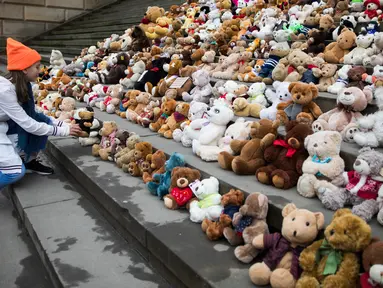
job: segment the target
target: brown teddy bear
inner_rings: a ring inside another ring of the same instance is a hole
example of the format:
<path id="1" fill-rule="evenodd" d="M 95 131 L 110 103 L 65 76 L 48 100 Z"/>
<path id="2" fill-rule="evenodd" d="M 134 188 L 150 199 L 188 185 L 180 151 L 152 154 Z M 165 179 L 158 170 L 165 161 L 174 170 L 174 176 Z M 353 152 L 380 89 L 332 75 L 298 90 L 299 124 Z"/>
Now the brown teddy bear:
<path id="1" fill-rule="evenodd" d="M 103 121 L 103 126 L 100 130 L 99 133 L 102 137 L 101 142 L 100 144 L 94 144 L 92 147 L 92 155 L 96 157 L 100 156 L 99 157 L 103 160 L 106 161 L 108 160 L 111 153 L 112 146 L 116 140 L 115 136 L 118 129 L 117 124 L 113 121 L 105 121 L 104 123 Z"/>
<path id="2" fill-rule="evenodd" d="M 153 87 L 151 83 L 147 81 L 145 88 L 148 89 L 147 92 L 151 93 L 153 97 L 157 97 L 164 96 L 166 92 L 173 83 L 177 78 L 179 76 L 179 72 L 182 67 L 182 61 L 179 59 L 175 60 L 171 60 L 170 64 L 165 64 L 163 69 L 168 71 L 168 75 L 164 78 L 159 81 L 157 85 L 158 86 Z"/>
<path id="3" fill-rule="evenodd" d="M 356 34 L 352 31 L 347 28 L 344 28 L 341 32 L 336 41 L 331 43 L 326 46 L 324 53 L 324 58 L 326 62 L 336 64 L 343 63 L 344 61 L 344 56 L 348 54 L 349 53 L 351 48 L 355 46 L 356 40 Z M 321 54 L 318 55 L 322 56 Z"/>
<path id="4" fill-rule="evenodd" d="M 114 155 L 114 160 L 119 168 L 121 168 L 125 164 L 129 164 L 132 160 L 134 155 L 134 151 L 135 145 L 141 141 L 140 136 L 136 134 L 132 134 L 126 141 L 126 147 Z"/>
<path id="5" fill-rule="evenodd" d="M 335 22 L 340 22 L 341 17 L 350 14 L 349 9 L 349 0 L 338 0 L 336 6 L 334 10 L 335 10 L 335 14 L 334 14 L 333 18 Z"/>
<path id="6" fill-rule="evenodd" d="M 188 80 L 184 83 L 182 87 L 176 89 L 177 92 L 176 99 L 182 99 L 182 94 L 183 92 L 187 92 L 189 93 L 193 86 L 192 75 L 196 70 L 197 72 L 197 67 L 195 66 L 188 66 L 181 68 L 179 71 L 179 76 L 182 77 L 188 77 Z"/>
<path id="7" fill-rule="evenodd" d="M 232 221 L 234 214 L 238 212 L 240 208 L 244 201 L 245 197 L 243 192 L 239 190 L 232 189 L 227 193 L 221 196 L 221 204 L 224 208 L 220 217 L 218 221 L 212 221 L 207 218 L 204 219 L 201 225 L 202 231 L 206 233 L 207 237 L 210 241 L 214 241 L 218 240 L 223 237 L 224 229 L 227 227 L 231 227 Z"/>
<path id="8" fill-rule="evenodd" d="M 127 172 L 132 176 L 142 176 L 144 168 L 145 169 L 147 169 L 147 163 L 144 164 L 146 165 L 142 165 L 144 161 L 145 162 L 150 161 L 151 155 L 153 151 L 151 143 L 147 142 L 140 142 L 135 144 L 134 155 L 133 153 L 133 158 L 129 164 L 128 165 L 124 164 L 121 169 L 125 172 Z"/>
<path id="9" fill-rule="evenodd" d="M 151 155 L 150 159 L 151 173 L 147 172 L 143 172 L 142 178 L 145 184 L 146 183 L 154 180 L 153 179 L 152 176 L 155 174 L 161 174 L 165 172 L 165 167 L 164 167 L 166 160 L 166 156 L 164 152 L 160 150 L 157 150 L 156 152 Z"/>
<path id="10" fill-rule="evenodd" d="M 165 11 L 164 8 L 161 8 L 157 6 L 149 6 L 147 9 L 146 13 L 139 26 L 144 30 L 144 32 L 148 31 L 148 28 L 151 27 L 155 27 L 157 19 L 165 15 Z"/>
<path id="11" fill-rule="evenodd" d="M 260 111 L 265 107 L 257 103 L 249 103 L 245 98 L 241 97 L 238 98 L 236 98 L 233 102 L 233 110 L 235 115 L 241 117 L 249 117 L 260 118 Z"/>
<path id="12" fill-rule="evenodd" d="M 125 93 L 122 100 L 121 101 L 118 109 L 116 109 L 115 113 L 122 118 L 126 118 L 126 111 L 129 109 L 133 110 L 136 108 L 137 104 L 136 97 L 142 92 L 138 90 L 129 90 L 129 91 Z"/>
<path id="13" fill-rule="evenodd" d="M 203 49 L 198 49 L 196 50 L 192 53 L 191 58 L 194 64 L 193 64 L 194 66 L 198 66 L 202 64 L 203 62 L 202 63 L 202 58 L 204 55 L 205 54 L 205 50 Z"/>
<path id="14" fill-rule="evenodd" d="M 135 99 L 137 105 L 135 106 L 134 105 L 128 109 L 126 113 L 126 117 L 129 121 L 136 122 L 137 118 L 144 110 L 149 103 L 151 99 L 151 95 L 147 92 L 140 92 L 140 94 L 135 97 Z M 135 107 L 133 111 L 131 108 Z M 133 101 L 132 101 L 133 105 L 135 102 Z"/>
<path id="15" fill-rule="evenodd" d="M 165 123 L 168 117 L 169 117 L 174 113 L 177 103 L 174 99 L 169 99 L 165 97 L 164 96 L 161 106 L 161 115 L 157 120 L 156 122 L 150 123 L 149 128 L 152 131 L 157 132 Z"/>
<path id="16" fill-rule="evenodd" d="M 348 83 L 347 87 L 356 87 L 362 90 L 367 86 L 367 83 L 363 81 L 363 74 L 367 73 L 367 71 L 365 67 L 361 66 L 354 66 L 347 72 L 348 78 Z M 376 83 L 374 83 L 375 85 L 376 87 Z"/>
<path id="17" fill-rule="evenodd" d="M 271 287 L 286 288 L 294 288 L 297 280 L 299 279 L 301 273 L 299 265 L 299 256 L 304 248 L 315 240 L 319 232 L 324 226 L 324 215 L 319 212 L 314 213 L 305 209 L 299 209 L 292 203 L 285 205 L 282 211 L 283 220 L 281 233 L 259 235 L 253 239 L 252 243 L 255 249 L 264 250 L 266 253 L 263 258 L 263 262 L 257 263 L 252 265 L 249 270 L 249 275 L 251 280 L 255 285 L 260 286 L 271 284 Z M 319 285 L 308 285 L 300 287 L 319 287 Z M 311 259 L 315 263 L 315 252 Z M 330 287 L 339 287 L 335 285 Z"/>
<path id="18" fill-rule="evenodd" d="M 309 84 L 298 82 L 294 82 L 290 84 L 288 89 L 291 94 L 292 100 L 278 104 L 277 109 L 277 118 L 283 123 L 287 123 L 288 120 L 296 120 L 301 123 L 306 123 L 311 125 L 313 121 L 319 117 L 322 113 L 320 107 L 313 101 L 318 95 L 318 88 L 313 84 Z"/>
<path id="19" fill-rule="evenodd" d="M 320 92 L 327 92 L 327 88 L 335 83 L 336 80 L 335 77 L 338 67 L 336 64 L 323 63 L 321 64 L 320 64 L 319 68 L 313 68 L 312 70 L 315 77 L 319 78 L 319 82 L 316 86 Z"/>
<path id="20" fill-rule="evenodd" d="M 226 151 L 219 154 L 218 159 L 220 167 L 227 170 L 231 170 L 235 173 L 241 175 L 254 175 L 257 169 L 265 165 L 265 162 L 263 158 L 264 150 L 267 147 L 271 145 L 276 138 L 279 122 L 266 119 L 262 119 L 258 122 L 254 122 L 251 127 L 251 140 L 234 140 L 230 142 L 230 147 L 236 156 L 234 156 Z"/>
<path id="21" fill-rule="evenodd" d="M 302 165 L 308 156 L 308 154 L 304 146 L 304 141 L 307 135 L 313 134 L 313 132 L 310 126 L 306 124 L 298 123 L 295 121 L 289 121 L 286 126 L 286 136 L 282 139 L 278 139 L 273 142 L 273 145 L 265 149 L 264 156 L 265 161 L 269 163 L 268 165 L 257 169 L 256 176 L 259 182 L 269 185 L 273 185 L 278 188 L 283 189 L 288 189 L 296 185 L 299 177 L 302 173 Z"/>
<path id="22" fill-rule="evenodd" d="M 325 228 L 325 238 L 317 241 L 303 250 L 299 258 L 300 267 L 304 270 L 297 284 L 296 288 L 317 287 L 337 287 L 341 288 L 356 287 L 360 266 L 358 254 L 364 250 L 371 242 L 371 228 L 364 220 L 357 216 L 352 214 L 351 209 L 340 209 L 334 213 L 332 222 Z"/>
<path id="23" fill-rule="evenodd" d="M 311 60 L 311 57 L 300 49 L 294 49 L 284 58 L 282 58 L 274 69 L 272 75 L 273 80 L 278 81 L 293 82 L 298 81 L 302 78 L 302 74 L 306 71 L 307 66 Z"/>
<path id="24" fill-rule="evenodd" d="M 182 102 L 181 102 L 176 105 L 176 107 L 174 113 L 166 119 L 165 124 L 161 126 L 161 127 L 158 131 L 158 133 L 162 136 L 166 138 L 171 139 L 173 138 L 173 131 L 180 128 L 181 124 L 186 121 L 188 120 L 188 116 L 190 105 L 190 104 Z"/>
<path id="25" fill-rule="evenodd" d="M 253 247 L 252 242 L 255 237 L 259 235 L 268 234 L 269 230 L 266 221 L 268 210 L 268 199 L 265 195 L 258 193 L 252 193 L 247 197 L 243 206 L 241 206 L 238 212 L 234 214 L 232 221 L 232 227 L 226 227 L 223 232 L 224 236 L 230 244 L 234 246 L 239 245 L 235 250 L 234 253 L 238 260 L 244 263 L 250 263 L 257 255 L 259 251 Z"/>
<path id="26" fill-rule="evenodd" d="M 177 167 L 173 169 L 171 175 L 171 181 L 169 190 L 169 194 L 164 196 L 164 205 L 169 209 L 175 210 L 180 208 L 184 207 L 188 208 L 188 204 L 192 201 L 194 195 L 189 185 L 190 184 L 197 180 L 200 180 L 201 176 L 198 170 L 185 167 Z"/>
<path id="27" fill-rule="evenodd" d="M 360 277 L 360 285 L 362 288 L 366 288 L 381 287 L 383 283 L 382 284 L 383 252 L 383 242 L 376 238 L 373 238 L 369 246 L 364 250 L 363 255 L 363 267 L 365 272 Z"/>

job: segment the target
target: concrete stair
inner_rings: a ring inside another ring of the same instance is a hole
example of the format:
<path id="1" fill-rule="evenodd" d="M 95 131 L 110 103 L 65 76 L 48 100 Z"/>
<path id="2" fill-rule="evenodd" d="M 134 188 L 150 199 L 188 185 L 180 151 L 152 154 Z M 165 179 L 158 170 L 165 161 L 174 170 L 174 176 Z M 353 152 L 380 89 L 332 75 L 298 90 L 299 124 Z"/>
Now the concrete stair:
<path id="1" fill-rule="evenodd" d="M 45 163 L 47 162 L 55 168 L 55 175 L 45 177 L 34 174 L 27 175 L 18 183 L 7 190 L 9 194 L 23 225 L 30 236 L 53 285 L 44 287 L 143 287 L 151 288 L 158 287 L 164 288 L 172 287 L 158 272 L 154 271 L 148 261 L 135 248 L 134 243 L 127 241 L 120 235 L 106 219 L 103 213 L 108 213 L 96 203 L 92 199 L 76 180 L 59 167 L 53 160 L 42 155 Z M 27 286 L 37 288 L 42 286 Z"/>

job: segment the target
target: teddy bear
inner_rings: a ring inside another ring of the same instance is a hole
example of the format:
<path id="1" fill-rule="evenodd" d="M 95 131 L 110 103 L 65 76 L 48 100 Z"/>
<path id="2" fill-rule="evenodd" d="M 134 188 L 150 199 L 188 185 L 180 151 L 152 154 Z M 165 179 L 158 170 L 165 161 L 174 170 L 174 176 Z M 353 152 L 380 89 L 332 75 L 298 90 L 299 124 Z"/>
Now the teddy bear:
<path id="1" fill-rule="evenodd" d="M 311 287 L 357 287 L 360 266 L 358 254 L 364 250 L 371 243 L 371 228 L 366 222 L 356 215 L 353 215 L 349 209 L 340 209 L 334 213 L 332 221 L 326 228 L 324 234 L 326 238 L 316 241 L 301 252 L 299 259 L 299 264 L 303 271 L 301 277 L 297 283 L 296 288 Z"/>
<path id="2" fill-rule="evenodd" d="M 197 67 L 195 66 L 185 66 L 187 67 L 182 67 L 179 71 L 179 76 L 182 77 L 187 78 L 186 82 L 180 87 L 175 89 L 177 92 L 176 96 L 176 100 L 178 100 L 182 99 L 182 94 L 185 92 L 189 93 L 193 86 L 193 79 L 192 74 L 197 71 Z"/>
<path id="3" fill-rule="evenodd" d="M 182 97 L 184 101 L 189 102 L 194 101 L 206 103 L 209 103 L 209 99 L 212 93 L 212 88 L 210 84 L 210 80 L 209 73 L 206 71 L 202 69 L 203 70 L 198 70 L 192 74 L 193 84 L 196 86 L 189 92 L 191 93 L 186 92 L 186 91 L 182 93 Z"/>
<path id="4" fill-rule="evenodd" d="M 162 136 L 166 138 L 171 139 L 173 138 L 173 131 L 178 128 L 180 128 L 180 125 L 187 120 L 187 116 L 188 116 L 190 105 L 186 103 L 181 102 L 176 105 L 174 113 L 173 113 L 167 118 L 165 122 L 158 131 L 158 133 Z"/>
<path id="5" fill-rule="evenodd" d="M 103 123 L 94 117 L 94 112 L 92 108 L 89 107 L 85 108 L 81 108 L 76 110 L 73 116 L 74 122 L 78 124 L 82 130 L 82 132 L 79 136 L 79 141 L 80 145 L 84 147 L 88 146 L 92 146 L 100 143 L 100 136 L 99 132 L 103 125 Z"/>
<path id="6" fill-rule="evenodd" d="M 383 242 L 377 238 L 372 238 L 370 244 L 364 249 L 362 257 L 362 264 L 365 272 L 360 276 L 360 288 L 366 288 L 381 287 L 383 283 L 382 279 L 383 265 Z"/>
<path id="7" fill-rule="evenodd" d="M 58 121 L 64 121 L 68 122 L 73 117 L 75 108 L 76 108 L 76 103 L 74 99 L 69 97 L 64 97 L 62 100 L 61 104 L 59 106 L 59 111 L 56 111 L 55 115 Z"/>
<path id="8" fill-rule="evenodd" d="M 374 35 L 372 34 L 367 34 L 367 30 L 359 34 L 356 39 L 355 44 L 356 42 L 356 47 L 350 52 L 346 55 L 344 57 L 344 64 L 358 65 L 362 65 L 364 59 L 373 55 L 373 49 L 369 48 L 372 43 L 374 39 Z"/>
<path id="9" fill-rule="evenodd" d="M 133 160 L 135 145 L 140 142 L 141 142 L 141 140 L 140 136 L 134 133 L 131 133 L 131 134 L 126 141 L 125 146 L 121 151 L 117 152 L 114 156 L 114 161 L 117 165 L 120 169 L 121 168 L 125 165 L 127 165 Z"/>
<path id="10" fill-rule="evenodd" d="M 118 84 L 120 80 L 121 79 L 125 77 L 125 71 L 129 65 L 130 61 L 130 58 L 128 54 L 124 52 L 121 52 L 116 55 L 112 56 L 111 57 L 111 61 L 112 65 L 109 70 L 108 74 L 100 74 L 101 82 L 105 84 Z"/>
<path id="11" fill-rule="evenodd" d="M 263 82 L 267 85 L 268 85 L 272 84 L 273 80 L 277 80 L 273 78 L 273 72 L 275 68 L 278 64 L 281 59 L 286 56 L 290 54 L 290 48 L 288 44 L 286 43 L 276 43 L 271 47 L 270 51 L 268 59 L 267 59 L 261 67 L 261 68 L 257 76 L 256 78 L 255 76 L 254 82 Z"/>
<path id="12" fill-rule="evenodd" d="M 324 52 L 326 46 L 325 45 L 325 40 L 327 39 L 328 33 L 324 28 L 319 28 L 319 30 L 317 29 L 312 29 L 308 34 L 309 38 L 307 41 L 307 48 L 304 49 L 304 53 L 305 52 L 310 55 L 316 55 L 320 53 Z"/>
<path id="13" fill-rule="evenodd" d="M 302 166 L 308 155 L 307 151 L 305 150 L 304 143 L 307 136 L 313 133 L 309 125 L 302 123 L 298 123 L 295 121 L 289 121 L 286 126 L 286 136 L 275 140 L 272 146 L 267 147 L 264 151 L 264 158 L 268 165 L 263 167 L 258 168 L 255 175 L 258 181 L 264 184 L 274 186 L 281 189 L 288 189 L 296 185 L 299 177 L 302 175 Z"/>
<path id="14" fill-rule="evenodd" d="M 249 272 L 250 279 L 256 286 L 261 286 L 270 284 L 272 288 L 294 288 L 301 274 L 300 265 L 300 256 L 304 248 L 312 243 L 316 238 L 324 226 L 324 215 L 319 212 L 312 212 L 308 210 L 297 208 L 293 203 L 289 203 L 282 209 L 283 223 L 282 221 L 281 233 L 265 234 L 257 235 L 252 242 L 253 247 L 259 251 L 265 251 L 262 261 L 254 264 L 250 267 Z M 302 288 L 311 286 L 301 286 Z"/>
<path id="15" fill-rule="evenodd" d="M 376 93 L 376 100 L 379 110 L 373 114 L 370 114 L 360 118 L 357 122 L 360 131 L 357 131 L 352 139 L 360 146 L 381 147 L 383 146 L 383 134 L 381 131 L 383 112 L 383 93 Z M 382 89 L 379 87 L 375 89 Z M 364 91 L 369 90 L 365 88 Z"/>
<path id="16" fill-rule="evenodd" d="M 235 115 L 241 117 L 249 117 L 260 118 L 260 113 L 264 107 L 264 106 L 261 105 L 257 103 L 254 103 L 250 104 L 245 98 L 241 97 L 234 99 L 232 106 Z"/>
<path id="17" fill-rule="evenodd" d="M 345 16 L 346 15 L 350 14 L 348 10 L 349 9 L 348 4 L 349 6 L 349 1 L 347 0 L 339 0 L 336 5 L 335 8 L 335 12 L 333 16 L 334 21 L 336 22 L 340 22 L 341 17 Z"/>
<path id="18" fill-rule="evenodd" d="M 260 83 L 253 83 L 249 88 L 247 92 L 248 97 L 249 96 L 247 100 L 250 104 L 256 103 L 261 105 L 262 106 L 267 107 L 268 105 L 268 103 L 264 93 L 265 93 L 266 88 L 266 84 L 262 82 Z"/>
<path id="19" fill-rule="evenodd" d="M 333 131 L 337 131 L 341 133 L 345 141 L 353 142 L 348 132 L 351 123 L 356 123 L 359 118 L 363 117 L 361 113 L 373 99 L 371 89 L 365 89 L 363 91 L 356 87 L 348 87 L 350 88 L 345 88 L 340 91 L 337 97 L 337 107 L 319 116 L 317 120 L 313 122 L 312 127 L 315 132 L 329 130 Z M 352 136 L 355 138 L 355 135 Z"/>
<path id="20" fill-rule="evenodd" d="M 297 190 L 300 195 L 307 198 L 311 198 L 317 196 L 321 199 L 322 194 L 318 193 L 318 189 L 322 187 L 326 188 L 327 187 L 333 188 L 333 184 L 341 183 L 343 178 L 342 174 L 345 166 L 344 161 L 340 156 L 340 146 L 342 142 L 342 137 L 340 133 L 336 131 L 320 131 L 306 137 L 304 144 L 309 154 L 308 158 L 304 162 L 302 168 L 302 176 L 299 177 L 297 186 Z"/>
<path id="21" fill-rule="evenodd" d="M 320 107 L 313 101 L 318 95 L 318 88 L 314 84 L 310 84 L 297 82 L 294 82 L 289 84 L 289 90 L 291 94 L 292 100 L 278 104 L 277 109 L 277 119 L 278 119 L 285 123 L 289 120 L 296 120 L 299 122 L 309 123 L 310 124 L 322 114 Z"/>
<path id="22" fill-rule="evenodd" d="M 149 124 L 149 129 L 154 132 L 157 132 L 165 123 L 168 117 L 170 117 L 174 112 L 177 105 L 177 102 L 173 99 L 169 99 L 165 97 L 162 99 L 161 110 L 161 116 L 154 122 Z"/>
<path id="23" fill-rule="evenodd" d="M 156 122 L 161 115 L 160 102 L 159 100 L 151 100 L 147 106 L 146 106 L 141 114 L 137 116 L 136 121 L 136 123 L 146 128 L 148 128 L 151 123 Z"/>
<path id="24" fill-rule="evenodd" d="M 275 90 L 275 93 L 272 89 L 268 88 L 267 88 L 265 92 L 265 95 L 268 101 L 272 103 L 270 107 L 262 109 L 259 114 L 259 118 L 263 119 L 276 120 L 277 108 L 278 104 L 282 102 L 286 102 L 290 100 L 291 100 L 291 95 L 288 88 L 290 84 L 291 83 L 287 82 L 274 81 L 272 85 Z"/>
<path id="25" fill-rule="evenodd" d="M 104 121 L 102 127 L 99 132 L 102 137 L 100 144 L 94 144 L 92 147 L 92 155 L 96 157 L 98 157 L 99 156 L 102 160 L 107 161 L 111 153 L 111 147 L 114 143 L 117 140 L 115 136 L 118 129 L 117 124 L 113 121 Z"/>
<path id="26" fill-rule="evenodd" d="M 140 92 L 140 94 L 136 96 L 133 102 L 133 106 L 130 106 L 128 110 L 126 112 L 126 119 L 127 119 L 132 122 L 136 122 L 139 115 L 143 112 L 146 107 L 150 102 L 152 96 L 147 92 Z"/>
<path id="27" fill-rule="evenodd" d="M 381 32 L 376 32 L 374 35 L 374 41 L 372 45 L 373 53 L 374 54 L 369 57 L 367 57 L 363 59 L 363 65 L 366 66 L 370 66 L 383 65 L 383 57 L 382 53 L 383 49 L 383 33 Z"/>
<path id="28" fill-rule="evenodd" d="M 333 84 L 327 88 L 328 93 L 337 94 L 344 88 L 348 85 L 348 72 L 353 68 L 352 65 L 343 65 L 337 72 L 337 77 L 338 77 L 334 84 Z"/>
<path id="29" fill-rule="evenodd" d="M 189 206 L 190 220 L 195 223 L 200 223 L 206 218 L 213 221 L 217 221 L 222 213 L 223 207 L 221 204 L 221 197 L 222 197 L 219 193 L 219 183 L 218 179 L 214 177 L 209 177 L 211 178 L 204 179 L 200 181 L 196 181 L 190 184 L 190 187 L 192 191 L 197 198 L 190 202 Z"/>
<path id="30" fill-rule="evenodd" d="M 108 87 L 107 94 L 104 98 L 104 100 L 96 103 L 96 107 L 98 107 L 101 111 L 105 111 L 110 114 L 114 114 L 117 109 L 117 107 L 119 107 L 123 93 L 123 88 L 121 84 L 115 84 L 117 85 L 112 85 Z"/>
<path id="31" fill-rule="evenodd" d="M 336 41 L 329 44 L 326 47 L 323 55 L 326 62 L 336 64 L 343 63 L 345 55 L 347 55 L 350 51 L 350 49 L 354 47 L 356 39 L 356 34 L 352 31 L 346 28 L 344 28 L 339 36 Z"/>
<path id="32" fill-rule="evenodd" d="M 381 6 L 381 4 L 379 0 L 366 0 L 362 2 L 365 7 L 365 11 L 359 15 L 358 20 L 358 22 L 363 22 L 378 21 L 378 19 L 382 13 Z"/>
<path id="33" fill-rule="evenodd" d="M 219 95 L 218 99 L 223 102 L 224 102 L 228 105 L 231 105 L 237 96 L 235 92 L 239 89 L 240 85 L 236 82 L 232 80 L 229 80 L 225 82 L 224 81 L 222 86 L 216 85 L 218 86 L 217 90 L 219 94 Z M 215 101 L 217 99 L 211 99 L 212 102 L 211 103 Z"/>
<path id="34" fill-rule="evenodd" d="M 243 205 L 239 208 L 238 212 L 235 212 L 232 217 L 231 226 L 228 226 L 223 229 L 223 235 L 230 245 L 237 246 L 234 251 L 236 258 L 243 263 L 249 263 L 257 256 L 258 252 L 253 246 L 252 242 L 255 237 L 262 234 L 268 234 L 269 232 L 268 226 L 266 222 L 266 218 L 268 213 L 268 198 L 264 195 L 260 193 L 253 193 L 248 195 Z"/>
<path id="35" fill-rule="evenodd" d="M 257 169 L 265 165 L 265 162 L 263 157 L 264 153 L 264 149 L 271 145 L 276 138 L 277 132 L 279 125 L 278 121 L 273 122 L 273 121 L 266 119 L 262 119 L 258 122 L 253 122 L 250 133 L 251 140 L 235 141 L 231 141 L 230 147 L 234 153 L 234 155 L 227 152 L 221 152 L 218 157 L 218 162 L 221 168 L 226 170 L 230 170 L 239 175 L 254 175 Z"/>
<path id="36" fill-rule="evenodd" d="M 146 70 L 146 66 L 144 62 L 144 61 L 141 60 L 137 62 L 131 67 L 128 67 L 125 71 L 126 77 L 121 79 L 120 79 L 119 83 L 128 89 L 133 89 L 134 85 L 138 80 L 144 72 Z"/>
<path id="37" fill-rule="evenodd" d="M 274 81 L 280 81 L 293 82 L 298 81 L 302 78 L 302 74 L 306 71 L 307 66 L 311 60 L 311 57 L 300 49 L 294 49 L 284 58 L 282 58 L 276 66 L 272 73 L 272 77 Z"/>
<path id="38" fill-rule="evenodd" d="M 194 121 L 189 125 L 193 125 L 193 129 L 198 129 L 197 125 L 199 126 L 200 130 L 199 134 L 197 139 L 193 139 L 192 144 L 193 153 L 199 155 L 203 150 L 207 146 L 218 146 L 218 142 L 223 135 L 229 122 L 233 119 L 234 115 L 233 111 L 226 104 L 221 102 L 217 100 L 212 107 L 208 107 L 206 114 L 206 119 L 202 119 L 198 122 Z"/>
<path id="39" fill-rule="evenodd" d="M 151 143 L 147 142 L 140 142 L 135 144 L 134 152 L 131 160 L 129 164 L 125 164 L 122 166 L 122 170 L 127 173 L 134 177 L 138 177 L 138 176 L 142 177 L 144 171 L 150 171 L 147 169 L 150 169 L 150 164 L 148 163 L 152 156 L 153 150 Z"/>
<path id="40" fill-rule="evenodd" d="M 379 203 L 377 202 L 378 194 L 383 182 L 381 174 L 381 169 L 383 166 L 383 154 L 373 150 L 369 146 L 361 149 L 353 165 L 354 171 L 343 172 L 343 183 L 337 183 L 339 187 L 320 187 L 317 192 L 321 194 L 323 204 L 327 208 L 335 211 L 347 205 L 353 205 L 352 213 L 362 218 L 367 222 L 371 220 L 373 216 L 379 212 Z"/>
<path id="41" fill-rule="evenodd" d="M 164 8 L 161 8 L 157 6 L 150 6 L 148 7 L 143 20 L 141 21 L 140 28 L 145 32 L 147 31 L 149 27 L 151 27 L 155 26 L 156 20 L 160 17 L 164 16 L 165 12 Z"/>
<path id="42" fill-rule="evenodd" d="M 194 127 L 194 123 L 192 126 L 191 123 L 195 120 L 205 118 L 208 106 L 208 104 L 201 102 L 192 102 L 190 105 L 188 118 L 190 121 L 186 121 L 181 124 L 180 129 L 176 129 L 173 133 L 173 139 L 177 142 L 181 142 L 183 146 L 188 147 L 192 147 L 192 140 L 198 138 L 200 131 L 199 124 Z"/>
<path id="43" fill-rule="evenodd" d="M 338 67 L 336 64 L 323 63 L 321 64 L 320 64 L 318 68 L 313 68 L 312 70 L 315 77 L 319 78 L 319 82 L 316 86 L 320 92 L 327 92 L 329 86 L 330 86 L 335 83 L 335 77 Z"/>
<path id="44" fill-rule="evenodd" d="M 62 54 L 61 51 L 57 50 L 53 50 L 51 51 L 50 60 L 50 64 L 49 68 L 50 70 L 49 74 L 52 78 L 52 76 L 56 76 L 62 68 L 63 69 L 66 65 L 66 63 Z"/>
<path id="45" fill-rule="evenodd" d="M 166 57 L 162 57 L 162 58 L 152 60 L 151 63 L 150 68 L 145 71 L 141 76 L 139 80 L 134 84 L 134 89 L 136 89 L 142 91 L 151 91 L 151 88 L 157 85 L 159 81 L 167 76 L 167 72 L 163 69 L 165 63 L 170 63 L 170 58 Z M 150 83 L 150 85 L 147 84 Z"/>
<path id="46" fill-rule="evenodd" d="M 362 66 L 353 66 L 347 73 L 348 79 L 348 83 L 347 87 L 356 87 L 362 90 L 364 90 L 365 86 L 367 86 L 367 83 L 363 81 L 363 76 L 366 75 L 366 68 Z"/>
<path id="47" fill-rule="evenodd" d="M 152 175 L 153 180 L 146 183 L 149 192 L 153 195 L 157 195 L 161 200 L 165 195 L 169 194 L 169 190 L 171 183 L 171 174 L 173 169 L 177 167 L 184 167 L 185 163 L 184 156 L 179 153 L 174 152 L 170 157 L 165 163 L 165 172 L 160 174 L 156 174 Z"/>
<path id="48" fill-rule="evenodd" d="M 239 66 L 238 62 L 239 60 L 240 54 L 238 53 L 233 53 L 228 56 L 228 57 L 224 59 L 222 65 L 218 65 L 215 70 L 219 68 L 221 70 L 216 72 L 213 70 L 210 75 L 213 76 L 211 77 L 227 80 L 232 79 L 234 73 L 238 70 Z"/>
<path id="49" fill-rule="evenodd" d="M 201 59 L 202 63 L 198 68 L 202 69 L 209 72 L 215 68 L 217 64 L 213 62 L 215 62 L 216 51 L 210 50 L 205 52 Z"/>
<path id="50" fill-rule="evenodd" d="M 219 221 L 212 221 L 206 218 L 205 218 L 201 224 L 202 231 L 206 234 L 207 238 L 211 241 L 215 241 L 220 239 L 224 237 L 224 231 L 226 227 L 231 227 L 234 214 L 239 211 L 240 207 L 244 204 L 245 196 L 241 190 L 232 189 L 227 193 L 223 194 L 221 198 L 221 204 L 224 208 L 218 220 Z"/>
<path id="51" fill-rule="evenodd" d="M 184 207 L 188 207 L 190 203 L 194 196 L 193 192 L 189 186 L 189 184 L 193 183 L 201 178 L 200 172 L 198 170 L 186 167 L 174 167 L 171 173 L 171 182 L 169 190 L 169 194 L 166 194 L 163 198 L 165 207 L 173 210 L 178 209 Z"/>
<path id="52" fill-rule="evenodd" d="M 147 164 L 150 164 L 150 169 L 146 169 L 146 171 L 143 171 L 142 176 L 143 182 L 146 183 L 153 181 L 152 175 L 157 174 L 161 174 L 165 172 L 165 167 L 166 157 L 165 153 L 161 150 L 157 150 L 147 158 L 148 162 Z"/>
<path id="53" fill-rule="evenodd" d="M 232 154 L 234 154 L 230 147 L 230 142 L 234 140 L 247 140 L 249 137 L 252 121 L 247 121 L 243 118 L 237 118 L 237 120 L 227 128 L 223 136 L 218 141 L 218 146 L 203 146 L 199 148 L 196 154 L 203 160 L 208 162 L 217 161 L 219 153 L 223 151 L 226 151 Z"/>

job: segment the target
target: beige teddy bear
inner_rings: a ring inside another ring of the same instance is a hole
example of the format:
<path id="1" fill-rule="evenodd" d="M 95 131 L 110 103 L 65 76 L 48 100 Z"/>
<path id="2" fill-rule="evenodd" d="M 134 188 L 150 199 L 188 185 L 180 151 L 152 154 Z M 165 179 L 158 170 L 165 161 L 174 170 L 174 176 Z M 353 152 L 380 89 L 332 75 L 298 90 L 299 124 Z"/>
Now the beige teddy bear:
<path id="1" fill-rule="evenodd" d="M 345 62 L 344 61 L 344 56 L 348 54 L 350 52 L 351 48 L 355 46 L 356 42 L 356 34 L 352 31 L 347 28 L 344 28 L 341 32 L 336 41 L 337 42 L 333 42 L 326 46 L 324 53 L 324 58 L 326 62 L 331 63 L 337 64 Z"/>
<path id="2" fill-rule="evenodd" d="M 335 83 L 336 79 L 334 78 L 338 68 L 337 65 L 333 64 L 325 63 L 321 63 L 323 64 L 320 64 L 319 68 L 313 68 L 312 70 L 315 77 L 319 78 L 319 84 L 315 85 L 317 86 L 319 91 L 322 92 L 327 92 L 327 88 Z"/>
<path id="3" fill-rule="evenodd" d="M 60 111 L 57 111 L 55 115 L 57 118 L 57 120 L 62 121 L 68 122 L 72 121 L 70 119 L 73 117 L 75 108 L 76 108 L 76 103 L 74 99 L 70 97 L 66 97 L 64 98 L 63 98 L 61 103 L 59 106 Z"/>
<path id="4" fill-rule="evenodd" d="M 245 98 L 241 97 L 234 99 L 233 106 L 233 110 L 236 116 L 245 117 L 251 116 L 252 117 L 259 118 L 260 116 L 260 111 L 265 107 L 257 103 L 254 103 L 250 104 Z"/>

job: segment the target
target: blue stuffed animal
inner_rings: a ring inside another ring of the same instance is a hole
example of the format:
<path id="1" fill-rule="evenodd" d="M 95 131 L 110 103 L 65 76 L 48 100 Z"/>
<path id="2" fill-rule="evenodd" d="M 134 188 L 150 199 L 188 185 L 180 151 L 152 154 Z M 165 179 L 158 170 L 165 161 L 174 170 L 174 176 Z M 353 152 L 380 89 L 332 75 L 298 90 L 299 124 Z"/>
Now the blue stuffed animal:
<path id="1" fill-rule="evenodd" d="M 157 195 L 161 200 L 165 195 L 169 194 L 169 190 L 171 182 L 171 173 L 173 169 L 172 168 L 185 166 L 185 163 L 184 156 L 176 152 L 171 155 L 171 157 L 165 163 L 165 173 L 161 174 L 154 174 L 153 177 L 153 181 L 147 183 L 147 186 L 152 195 Z"/>

